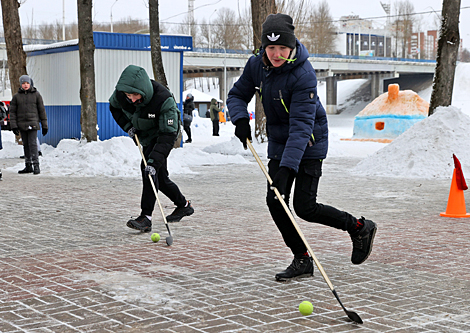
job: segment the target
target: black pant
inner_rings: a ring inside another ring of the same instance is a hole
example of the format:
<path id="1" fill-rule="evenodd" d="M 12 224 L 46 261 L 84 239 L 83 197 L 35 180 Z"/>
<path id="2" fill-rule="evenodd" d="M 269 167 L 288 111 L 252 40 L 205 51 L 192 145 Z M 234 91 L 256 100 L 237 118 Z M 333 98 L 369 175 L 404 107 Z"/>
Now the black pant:
<path id="1" fill-rule="evenodd" d="M 219 134 L 219 120 L 217 119 L 218 120 L 213 120 L 212 122 L 213 132 L 213 136 L 218 136 Z"/>
<path id="2" fill-rule="evenodd" d="M 176 206 L 180 207 L 186 205 L 186 200 L 176 184 L 169 179 L 169 173 L 167 167 L 167 162 L 166 158 L 164 162 L 158 170 L 155 179 L 155 188 L 169 198 Z M 145 174 L 145 166 L 142 160 L 141 166 L 141 170 L 143 183 L 143 187 L 141 201 L 141 215 L 146 215 L 151 216 L 155 206 L 156 201 L 156 197 L 148 175 Z M 145 158 L 148 159 L 154 145 L 153 144 L 143 148 Z"/>
<path id="3" fill-rule="evenodd" d="M 191 132 L 191 126 L 190 128 L 191 122 L 184 121 L 183 126 L 184 130 L 186 133 L 188 137 L 188 140 L 191 141 L 192 141 Z"/>
<path id="4" fill-rule="evenodd" d="M 27 131 L 20 131 L 21 139 L 22 139 L 23 147 L 25 158 L 25 163 L 27 164 L 31 164 L 39 165 L 38 152 L 38 143 L 37 130 L 29 130 Z"/>
<path id="5" fill-rule="evenodd" d="M 322 161 L 318 160 L 302 160 L 299 166 L 299 170 L 296 176 L 292 175 L 288 181 L 285 198 L 286 204 L 289 204 L 289 200 L 290 194 L 294 180 L 296 181 L 294 192 L 293 203 L 294 209 L 298 217 L 310 222 L 318 223 L 350 232 L 354 230 L 357 219 L 348 213 L 327 205 L 324 205 L 316 202 L 318 185 L 322 172 Z M 274 191 L 270 190 L 270 186 L 268 182 L 267 200 L 267 204 L 272 217 L 282 235 L 286 245 L 290 248 L 293 254 L 305 253 L 307 249 L 280 202 L 275 197 Z M 279 169 L 280 160 L 270 160 L 268 165 L 270 178 L 273 178 Z"/>

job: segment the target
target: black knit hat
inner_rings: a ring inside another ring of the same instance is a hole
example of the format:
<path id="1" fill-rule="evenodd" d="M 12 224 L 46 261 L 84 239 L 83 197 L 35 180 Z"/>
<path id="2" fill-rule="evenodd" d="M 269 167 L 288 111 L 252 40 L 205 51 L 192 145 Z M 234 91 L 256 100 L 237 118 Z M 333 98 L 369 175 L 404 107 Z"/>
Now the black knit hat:
<path id="1" fill-rule="evenodd" d="M 294 49 L 296 45 L 296 38 L 294 32 L 295 28 L 293 24 L 293 19 L 288 15 L 280 13 L 275 14 L 269 14 L 262 26 L 262 36 L 261 40 L 263 49 L 264 48 L 269 45 L 283 45 L 288 47 Z"/>

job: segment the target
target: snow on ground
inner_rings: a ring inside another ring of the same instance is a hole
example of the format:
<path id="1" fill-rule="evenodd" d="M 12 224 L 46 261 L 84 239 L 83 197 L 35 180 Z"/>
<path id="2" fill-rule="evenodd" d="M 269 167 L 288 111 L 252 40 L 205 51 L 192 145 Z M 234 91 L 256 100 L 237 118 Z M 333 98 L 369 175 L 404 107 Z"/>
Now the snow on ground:
<path id="1" fill-rule="evenodd" d="M 470 138 L 467 134 L 470 127 L 470 96 L 470 64 L 460 63 L 457 68 L 454 86 L 453 107 L 441 108 L 432 116 L 418 123 L 389 144 L 357 141 L 344 141 L 339 139 L 352 137 L 354 117 L 367 104 L 360 101 L 353 102 L 348 99 L 365 80 L 350 80 L 338 82 L 338 103 L 347 108 L 339 115 L 329 115 L 330 143 L 328 157 L 353 157 L 362 159 L 352 172 L 359 175 L 376 176 L 426 178 L 452 178 L 452 154 L 455 153 L 462 163 L 464 173 L 470 174 Z M 109 140 L 87 143 L 74 140 L 62 140 L 56 148 L 45 144 L 40 145 L 44 156 L 40 158 L 41 168 L 41 175 L 86 177 L 93 176 L 126 177 L 140 177 L 140 152 L 129 137 L 117 137 Z M 210 119 L 195 117 L 192 124 L 193 142 L 171 152 L 168 165 L 171 174 L 186 173 L 195 173 L 194 167 L 205 165 L 230 164 L 247 164 L 252 160 L 250 151 L 243 149 L 242 145 L 234 135 L 234 126 L 230 122 L 220 125 L 220 137 L 212 137 L 212 125 Z M 2 136 L 4 149 L 0 151 L 0 162 L 5 159 L 16 159 L 23 154 L 22 147 L 14 143 L 14 135 L 9 131 L 2 131 Z M 255 148 L 262 158 L 266 158 L 266 143 L 260 144 L 254 142 Z M 25 164 L 21 162 L 4 170 L 15 172 L 23 168 Z M 319 97 L 324 101 L 325 87 L 321 84 L 318 89 Z M 431 92 L 423 91 L 418 94 L 429 102 Z"/>
<path id="2" fill-rule="evenodd" d="M 357 174 L 375 176 L 417 178 L 448 178 L 452 176 L 454 166 L 452 153 L 458 157 L 462 165 L 464 174 L 470 175 L 470 138 L 468 134 L 470 126 L 470 117 L 455 107 L 441 107 L 431 116 L 416 124 L 389 144 L 363 160 L 352 171 Z"/>

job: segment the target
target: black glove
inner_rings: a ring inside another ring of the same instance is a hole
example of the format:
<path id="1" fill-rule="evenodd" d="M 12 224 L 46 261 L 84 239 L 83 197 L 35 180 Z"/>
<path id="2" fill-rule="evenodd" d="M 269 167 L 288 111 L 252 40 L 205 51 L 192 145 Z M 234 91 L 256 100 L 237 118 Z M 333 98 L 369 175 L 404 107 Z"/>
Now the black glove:
<path id="1" fill-rule="evenodd" d="M 154 183 L 156 183 L 156 176 L 157 170 L 151 165 L 147 165 L 144 170 L 145 173 L 148 178 L 149 174 L 153 179 Z"/>
<path id="2" fill-rule="evenodd" d="M 247 118 L 240 118 L 235 124 L 236 126 L 235 131 L 235 135 L 239 138 L 242 143 L 245 150 L 247 149 L 247 145 L 246 140 L 249 139 L 251 143 L 252 139 L 251 134 L 251 128 L 249 124 L 249 119 Z"/>
<path id="3" fill-rule="evenodd" d="M 135 135 L 140 135 L 140 131 L 136 129 L 134 128 L 136 127 L 132 127 L 128 130 L 127 134 L 128 132 L 129 137 L 133 139 L 134 142 L 137 146 L 137 141 Z"/>
<path id="4" fill-rule="evenodd" d="M 42 135 L 45 136 L 48 132 L 48 128 L 44 128 L 43 126 L 42 131 Z"/>
<path id="5" fill-rule="evenodd" d="M 130 138 L 134 138 L 136 133 L 139 135 L 139 131 L 134 128 L 136 127 L 132 127 L 127 131 L 129 132 L 127 132 Z"/>
<path id="6" fill-rule="evenodd" d="M 16 135 L 18 136 L 20 133 L 18 128 L 12 128 L 12 132 Z"/>
<path id="7" fill-rule="evenodd" d="M 270 188 L 273 191 L 276 187 L 283 199 L 285 198 L 287 183 L 289 178 L 293 173 L 293 171 L 287 167 L 283 167 L 285 166 L 279 168 L 278 172 L 274 175 L 273 181 Z M 277 199 L 277 196 L 274 197 Z"/>

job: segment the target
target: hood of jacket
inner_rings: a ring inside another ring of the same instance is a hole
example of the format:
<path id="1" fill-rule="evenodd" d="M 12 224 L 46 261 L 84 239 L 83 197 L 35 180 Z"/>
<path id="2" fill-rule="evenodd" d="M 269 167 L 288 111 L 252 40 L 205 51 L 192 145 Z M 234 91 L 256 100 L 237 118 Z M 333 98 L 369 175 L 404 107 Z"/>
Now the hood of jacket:
<path id="1" fill-rule="evenodd" d="M 216 105 L 217 104 L 217 100 L 214 98 L 212 98 L 211 101 L 211 105 Z"/>
<path id="2" fill-rule="evenodd" d="M 144 68 L 137 66 L 133 65 L 129 65 L 122 73 L 116 85 L 116 90 L 121 91 L 125 93 L 139 93 L 142 97 L 142 104 L 147 105 L 152 98 L 154 90 L 150 79 L 147 73 Z"/>

